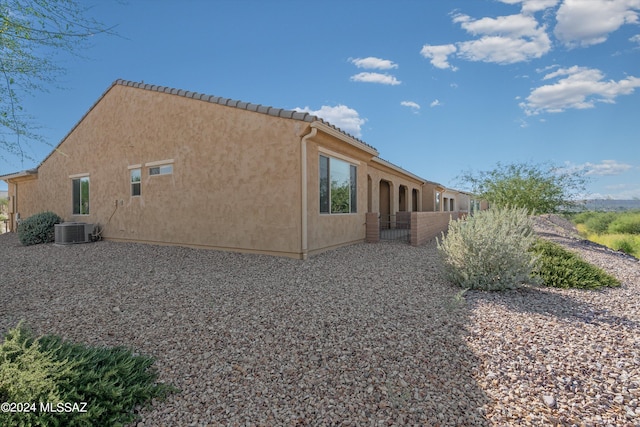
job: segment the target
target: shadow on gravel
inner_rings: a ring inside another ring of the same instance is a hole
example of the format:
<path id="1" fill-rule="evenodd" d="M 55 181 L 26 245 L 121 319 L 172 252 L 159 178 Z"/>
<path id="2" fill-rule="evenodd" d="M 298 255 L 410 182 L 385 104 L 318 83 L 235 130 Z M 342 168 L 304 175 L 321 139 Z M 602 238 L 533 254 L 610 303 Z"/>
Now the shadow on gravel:
<path id="1" fill-rule="evenodd" d="M 605 253 L 608 255 L 612 255 L 624 259 L 637 262 L 639 259 L 629 254 L 611 249 L 606 246 L 585 239 L 573 238 L 568 238 L 554 233 L 542 232 L 538 231 L 537 234 L 541 237 L 561 243 L 570 248 L 575 248 L 601 254 L 601 253 Z"/>
<path id="2" fill-rule="evenodd" d="M 104 242 L 86 245 L 21 247 L 13 237 L 0 236 L 0 271 L 4 272 L 0 287 L 0 332 L 12 327 L 21 318 L 38 333 L 51 333 L 92 345 L 122 345 L 155 358 L 161 380 L 183 390 L 141 413 L 144 425 L 407 425 L 488 426 L 481 409 L 493 404 L 474 378 L 481 364 L 467 344 L 465 327 L 469 321 L 469 310 L 456 295 L 457 290 L 440 278 L 434 244 L 415 248 L 405 244 L 360 244 L 324 253 L 306 261 L 173 247 Z"/>
<path id="3" fill-rule="evenodd" d="M 543 287 L 526 286 L 518 289 L 501 292 L 491 292 L 475 291 L 468 293 L 470 301 L 477 300 L 488 301 L 503 306 L 509 310 L 522 313 L 530 313 L 554 317 L 568 321 L 579 322 L 590 324 L 598 324 L 619 325 L 634 328 L 639 326 L 638 322 L 622 317 L 610 314 L 608 310 L 547 289 Z M 585 292 L 607 292 L 608 290 Z"/>

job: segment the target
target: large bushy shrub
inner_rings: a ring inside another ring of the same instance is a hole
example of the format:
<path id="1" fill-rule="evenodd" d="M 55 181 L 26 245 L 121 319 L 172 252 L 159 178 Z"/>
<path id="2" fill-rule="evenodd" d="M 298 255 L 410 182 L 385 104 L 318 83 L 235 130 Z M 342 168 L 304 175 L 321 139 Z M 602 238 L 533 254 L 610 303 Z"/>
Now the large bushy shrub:
<path id="1" fill-rule="evenodd" d="M 163 384 L 156 384 L 157 372 L 152 368 L 153 358 L 133 354 L 130 350 L 121 347 L 111 348 L 95 348 L 63 341 L 60 337 L 49 335 L 37 339 L 21 324 L 6 334 L 4 342 L 0 347 L 0 402 L 35 402 L 35 412 L 24 413 L 0 412 L 0 426 L 105 426 L 122 425 L 132 422 L 135 418 L 134 408 L 156 397 L 161 397 L 176 389 Z M 78 404 L 78 409 L 87 412 L 54 412 L 40 411 L 40 402 L 56 404 L 61 403 Z"/>
<path id="2" fill-rule="evenodd" d="M 620 233 L 621 234 L 640 234 L 640 212 L 630 212 L 621 214 L 609 224 L 608 228 L 608 232 L 612 234 Z"/>
<path id="3" fill-rule="evenodd" d="M 610 224 L 614 221 L 616 217 L 616 213 L 612 212 L 597 212 L 584 222 L 584 224 L 589 231 L 598 234 L 602 234 L 607 232 Z"/>
<path id="4" fill-rule="evenodd" d="M 55 238 L 55 230 L 54 225 L 62 222 L 62 219 L 56 214 L 49 211 L 45 211 L 34 215 L 20 222 L 17 231 L 20 242 L 24 245 L 30 245 L 53 242 Z"/>
<path id="5" fill-rule="evenodd" d="M 442 258 L 446 276 L 452 282 L 464 288 L 488 290 L 500 290 L 514 288 L 525 282 L 532 282 L 531 274 L 535 261 L 535 255 L 528 250 L 535 241 L 532 221 L 527 210 L 523 208 L 493 208 L 480 212 L 464 220 L 455 220 L 450 223 L 447 234 L 438 241 L 438 251 Z"/>
<path id="6" fill-rule="evenodd" d="M 531 251 L 538 256 L 536 267 L 533 274 L 541 279 L 543 285 L 547 286 L 563 288 L 598 289 L 602 287 L 612 287 L 619 286 L 620 282 L 615 278 L 594 265 L 588 263 L 574 253 L 567 250 L 555 243 L 540 239 L 532 246 Z"/>

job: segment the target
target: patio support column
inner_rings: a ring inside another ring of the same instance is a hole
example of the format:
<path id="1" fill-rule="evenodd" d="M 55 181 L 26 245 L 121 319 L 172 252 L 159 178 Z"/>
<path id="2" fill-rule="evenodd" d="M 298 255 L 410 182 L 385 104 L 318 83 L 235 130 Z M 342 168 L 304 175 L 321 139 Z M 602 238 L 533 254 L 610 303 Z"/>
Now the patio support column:
<path id="1" fill-rule="evenodd" d="M 370 212 L 366 214 L 366 242 L 371 243 L 375 243 L 379 242 L 380 238 L 380 234 L 379 213 L 377 212 Z"/>

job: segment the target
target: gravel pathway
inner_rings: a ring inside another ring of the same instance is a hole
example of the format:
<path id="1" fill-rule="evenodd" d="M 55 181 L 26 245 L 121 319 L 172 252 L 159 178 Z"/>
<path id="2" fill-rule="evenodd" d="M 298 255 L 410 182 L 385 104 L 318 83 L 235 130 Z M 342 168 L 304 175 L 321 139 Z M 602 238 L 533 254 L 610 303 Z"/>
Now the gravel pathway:
<path id="1" fill-rule="evenodd" d="M 0 334 L 24 318 L 37 333 L 51 333 L 92 345 L 124 345 L 155 358 L 161 379 L 183 390 L 141 411 L 140 426 L 260 425 L 438 425 L 446 426 L 561 425 L 640 425 L 640 344 L 638 291 L 640 272 L 638 261 L 562 236 L 565 229 L 546 221 L 539 230 L 546 236 L 572 245 L 625 281 L 621 288 L 595 292 L 567 291 L 531 288 L 502 293 L 467 292 L 461 299 L 456 288 L 441 279 L 434 242 L 417 248 L 398 243 L 362 244 L 334 250 L 305 261 L 184 248 L 105 242 L 82 245 L 58 246 L 53 244 L 22 247 L 14 234 L 0 235 L 0 296 Z"/>

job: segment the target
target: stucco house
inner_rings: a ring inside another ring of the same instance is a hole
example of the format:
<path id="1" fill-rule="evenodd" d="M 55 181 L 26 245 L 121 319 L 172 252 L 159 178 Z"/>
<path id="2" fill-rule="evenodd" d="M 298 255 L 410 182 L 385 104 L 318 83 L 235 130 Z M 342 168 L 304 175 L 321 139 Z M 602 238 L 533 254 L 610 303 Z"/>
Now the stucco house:
<path id="1" fill-rule="evenodd" d="M 389 217 L 392 225 L 397 215 L 414 216 L 425 211 L 439 211 L 438 228 L 457 209 L 453 193 L 438 184 L 427 181 L 380 158 L 377 149 L 312 115 L 165 87 L 122 80 L 112 84 L 41 164 L 36 169 L 0 176 L 9 185 L 9 229 L 15 231 L 18 220 L 45 210 L 54 211 L 66 221 L 92 223 L 100 226 L 102 238 L 111 240 L 169 244 L 286 256 L 304 259 L 313 254 L 343 245 L 375 239 L 373 228 L 378 227 L 380 218 Z M 418 243 L 429 237 L 423 234 L 411 242 Z M 422 217 L 422 225 L 433 220 Z"/>

